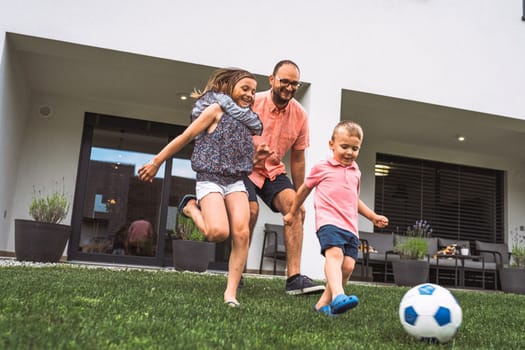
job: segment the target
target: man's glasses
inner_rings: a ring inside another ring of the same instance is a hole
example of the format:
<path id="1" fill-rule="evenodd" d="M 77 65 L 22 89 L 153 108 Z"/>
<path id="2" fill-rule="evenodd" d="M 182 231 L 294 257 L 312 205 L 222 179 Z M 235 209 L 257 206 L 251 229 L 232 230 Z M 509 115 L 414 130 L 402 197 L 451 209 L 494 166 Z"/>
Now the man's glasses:
<path id="1" fill-rule="evenodd" d="M 302 83 L 301 83 L 298 81 L 292 81 L 288 79 L 282 79 L 276 76 L 276 79 L 280 82 L 280 86 L 283 87 L 287 87 L 291 85 L 294 89 L 297 89 L 301 87 Z"/>

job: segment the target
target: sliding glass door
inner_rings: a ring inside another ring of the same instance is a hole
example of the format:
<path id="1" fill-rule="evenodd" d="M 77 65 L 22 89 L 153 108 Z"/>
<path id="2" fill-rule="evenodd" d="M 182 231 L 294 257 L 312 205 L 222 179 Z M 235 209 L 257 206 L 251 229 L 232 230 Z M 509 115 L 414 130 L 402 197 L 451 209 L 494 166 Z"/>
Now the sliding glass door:
<path id="1" fill-rule="evenodd" d="M 138 180 L 138 170 L 175 136 L 182 132 L 183 127 L 132 119 L 107 116 L 88 113 L 86 114 L 72 220 L 73 232 L 70 242 L 69 255 L 70 259 L 163 266 L 171 264 L 171 255 L 170 232 L 174 229 L 178 201 L 186 193 L 194 193 L 195 182 L 189 159 L 193 146 L 189 145 L 173 159 L 169 160 L 162 165 L 152 183 Z"/>

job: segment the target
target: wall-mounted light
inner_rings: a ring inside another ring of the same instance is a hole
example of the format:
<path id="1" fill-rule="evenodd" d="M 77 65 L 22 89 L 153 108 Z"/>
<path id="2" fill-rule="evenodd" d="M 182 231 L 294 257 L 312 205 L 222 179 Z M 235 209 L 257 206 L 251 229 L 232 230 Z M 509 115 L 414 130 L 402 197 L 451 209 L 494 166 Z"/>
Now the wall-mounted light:
<path id="1" fill-rule="evenodd" d="M 39 116 L 45 119 L 48 119 L 52 117 L 53 115 L 53 108 L 49 105 L 46 104 L 39 106 L 38 110 Z"/>
<path id="2" fill-rule="evenodd" d="M 375 166 L 375 176 L 388 176 L 390 171 L 391 167 L 387 165 L 377 164 Z"/>

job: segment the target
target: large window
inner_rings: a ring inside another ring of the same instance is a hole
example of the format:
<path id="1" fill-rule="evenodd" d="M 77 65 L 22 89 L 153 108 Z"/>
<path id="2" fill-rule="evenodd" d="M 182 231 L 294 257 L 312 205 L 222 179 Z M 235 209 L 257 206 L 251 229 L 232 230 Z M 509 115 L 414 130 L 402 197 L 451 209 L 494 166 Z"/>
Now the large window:
<path id="1" fill-rule="evenodd" d="M 478 240 L 493 242 L 503 242 L 504 222 L 504 171 L 473 167 L 384 154 L 376 154 L 375 200 L 375 210 L 389 217 L 390 223 L 386 230 L 402 233 L 417 220 L 426 220 L 432 225 L 434 237 L 439 237 L 473 241 Z"/>

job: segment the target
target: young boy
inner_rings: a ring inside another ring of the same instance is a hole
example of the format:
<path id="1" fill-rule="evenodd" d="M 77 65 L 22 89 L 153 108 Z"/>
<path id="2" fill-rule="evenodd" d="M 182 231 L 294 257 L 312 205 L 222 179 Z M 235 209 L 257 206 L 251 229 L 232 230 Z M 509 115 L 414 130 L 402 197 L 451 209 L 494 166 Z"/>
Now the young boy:
<path id="1" fill-rule="evenodd" d="M 367 206 L 359 199 L 360 181 L 361 172 L 356 162 L 363 138 L 363 130 L 357 123 L 349 121 L 341 121 L 335 126 L 329 146 L 333 153 L 332 157 L 315 165 L 302 186 L 298 190 L 291 209 L 284 217 L 284 224 L 290 224 L 301 206 L 314 187 L 316 187 L 314 199 L 316 229 L 321 248 L 321 254 L 325 256 L 325 274 L 327 286 L 320 298 L 314 306 L 314 310 L 329 315 L 341 314 L 356 306 L 359 301 L 356 296 L 344 294 L 344 287 L 353 272 L 358 252 L 358 214 L 363 215 L 378 227 L 384 227 L 388 225 L 388 219 L 384 216 L 377 214 Z"/>

